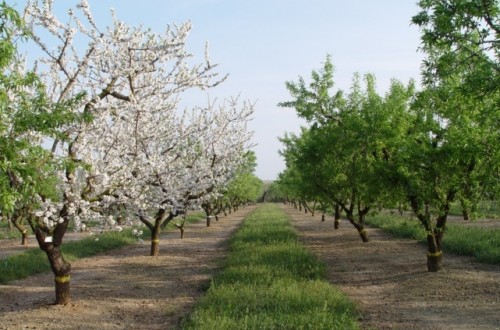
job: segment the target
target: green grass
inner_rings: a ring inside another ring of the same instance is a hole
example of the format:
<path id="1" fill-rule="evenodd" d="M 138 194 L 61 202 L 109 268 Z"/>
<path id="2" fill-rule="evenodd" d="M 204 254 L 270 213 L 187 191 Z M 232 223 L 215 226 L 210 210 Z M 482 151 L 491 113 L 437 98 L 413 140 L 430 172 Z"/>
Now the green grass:
<path id="1" fill-rule="evenodd" d="M 14 228 L 10 230 L 6 228 L 0 228 L 0 239 L 19 239 L 20 242 L 21 240 L 21 233 L 15 228 Z"/>
<path id="2" fill-rule="evenodd" d="M 487 218 L 500 219 L 500 201 L 494 201 L 484 200 L 479 202 L 477 207 L 476 214 L 479 218 Z M 450 211 L 450 215 L 462 216 L 462 208 L 459 202 L 454 202 L 451 207 Z"/>
<path id="3" fill-rule="evenodd" d="M 355 306 L 340 291 L 324 281 L 325 265 L 307 251 L 297 240 L 297 234 L 291 225 L 289 219 L 276 205 L 264 204 L 249 216 L 230 242 L 231 252 L 224 264 L 224 269 L 214 279 L 206 294 L 196 306 L 193 312 L 181 325 L 186 329 L 357 329 Z"/>
<path id="4" fill-rule="evenodd" d="M 13 227 L 11 228 L 13 229 L 9 229 L 7 221 L 3 220 L 1 221 L 0 222 L 0 239 L 12 239 L 17 238 L 21 239 L 21 234 L 17 228 Z M 27 229 L 31 232 L 31 231 L 27 225 Z"/>
<path id="5" fill-rule="evenodd" d="M 469 256 L 473 256 L 477 261 L 492 264 L 500 264 L 500 229 L 496 228 L 487 229 L 460 225 L 447 224 L 446 231 L 442 243 L 443 251 Z M 421 242 L 426 243 L 425 231 L 417 220 L 411 220 L 407 218 L 394 216 L 384 214 L 380 214 L 375 216 L 367 217 L 366 223 L 372 226 L 378 227 L 391 234 L 398 237 L 415 239 Z"/>
<path id="6" fill-rule="evenodd" d="M 197 212 L 188 213 L 186 217 L 185 226 L 186 231 L 188 231 L 188 229 L 187 225 L 193 223 L 206 219 L 206 216 L 204 212 L 200 211 L 195 211 Z M 176 231 L 180 230 L 175 226 L 175 223 L 181 223 L 182 219 L 181 220 L 181 216 L 177 217 L 179 218 L 175 218 L 170 222 L 169 222 L 165 228 L 164 232 Z"/>

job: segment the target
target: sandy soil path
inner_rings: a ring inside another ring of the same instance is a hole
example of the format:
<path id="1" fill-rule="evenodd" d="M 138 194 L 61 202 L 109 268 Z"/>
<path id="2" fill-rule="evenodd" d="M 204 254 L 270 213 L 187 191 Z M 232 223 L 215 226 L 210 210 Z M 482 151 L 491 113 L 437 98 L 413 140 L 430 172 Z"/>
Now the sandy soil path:
<path id="1" fill-rule="evenodd" d="M 213 221 L 211 227 L 207 228 L 204 222 L 191 225 L 186 229 L 186 237 L 181 240 L 178 232 L 166 234 L 162 237 L 159 257 L 149 257 L 149 245 L 139 243 L 96 257 L 84 259 L 74 262 L 71 278 L 72 302 L 69 306 L 54 306 L 50 304 L 54 301 L 53 275 L 49 273 L 34 276 L 6 285 L 0 286 L 0 329 L 171 329 L 175 328 L 182 317 L 187 314 L 195 301 L 200 297 L 227 251 L 227 240 L 241 222 L 255 207 L 245 207 L 226 217 L 222 217 L 219 222 Z"/>
<path id="2" fill-rule="evenodd" d="M 446 254 L 443 261 L 445 269 L 438 273 L 429 273 L 426 269 L 426 251 L 424 246 L 414 241 L 391 238 L 379 229 L 367 229 L 371 242 L 363 244 L 353 226 L 344 219 L 336 232 L 333 228 L 333 218 L 327 217 L 325 222 L 320 222 L 320 216 L 312 216 L 283 205 L 283 209 L 291 216 L 296 227 L 301 233 L 301 239 L 309 249 L 328 264 L 328 278 L 333 284 L 338 286 L 358 304 L 362 315 L 361 323 L 364 329 L 445 329 L 453 330 L 468 329 L 500 329 L 500 267 L 476 263 L 470 258 Z"/>

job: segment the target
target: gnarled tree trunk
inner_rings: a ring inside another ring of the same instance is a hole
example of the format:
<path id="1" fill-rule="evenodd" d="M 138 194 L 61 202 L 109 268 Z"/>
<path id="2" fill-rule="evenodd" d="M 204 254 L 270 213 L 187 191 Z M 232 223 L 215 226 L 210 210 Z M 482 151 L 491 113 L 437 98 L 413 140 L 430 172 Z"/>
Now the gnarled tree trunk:
<path id="1" fill-rule="evenodd" d="M 364 222 L 366 214 L 368 214 L 370 207 L 365 205 L 364 208 L 359 200 L 357 204 L 358 219 L 356 220 L 354 215 L 355 203 L 351 202 L 348 208 L 343 202 L 337 201 L 338 205 L 343 209 L 349 222 L 355 227 L 363 242 L 369 242 L 369 238 L 365 229 Z"/>
<path id="2" fill-rule="evenodd" d="M 39 228 L 35 232 L 36 237 L 41 250 L 45 252 L 48 258 L 50 266 L 55 276 L 55 293 L 56 295 L 55 304 L 60 305 L 65 305 L 70 303 L 70 280 L 71 264 L 64 259 L 60 248 L 62 243 L 62 239 L 67 227 L 67 221 L 66 223 L 58 224 L 54 231 L 53 236 L 49 236 Z"/>
<path id="3" fill-rule="evenodd" d="M 428 204 L 425 205 L 423 212 L 416 197 L 410 196 L 409 200 L 412 208 L 417 217 L 424 227 L 426 231 L 427 247 L 427 267 L 429 272 L 437 272 L 443 268 L 442 263 L 443 256 L 441 243 L 444 235 L 447 218 L 455 193 L 454 191 L 449 191 L 437 218 L 435 228 L 432 224 L 431 216 L 429 210 Z"/>
<path id="4" fill-rule="evenodd" d="M 364 226 L 364 223 L 360 221 L 356 221 L 356 220 L 352 212 L 346 212 L 346 216 L 350 223 L 355 227 L 358 232 L 359 235 L 363 242 L 369 242 L 369 238 L 368 238 L 366 230 Z"/>

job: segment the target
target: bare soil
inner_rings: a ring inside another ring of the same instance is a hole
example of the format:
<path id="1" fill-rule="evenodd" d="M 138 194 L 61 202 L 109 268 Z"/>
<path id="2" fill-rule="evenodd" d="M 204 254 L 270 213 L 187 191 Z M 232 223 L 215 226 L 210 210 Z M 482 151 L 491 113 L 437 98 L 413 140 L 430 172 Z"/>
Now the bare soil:
<path id="1" fill-rule="evenodd" d="M 188 313 L 197 299 L 202 295 L 227 252 L 227 240 L 241 222 L 255 207 L 251 206 L 241 209 L 237 212 L 212 222 L 209 228 L 204 221 L 187 226 L 184 240 L 180 239 L 178 231 L 161 236 L 160 257 L 149 257 L 150 246 L 147 242 L 139 243 L 95 257 L 83 259 L 72 263 L 71 286 L 72 303 L 66 306 L 52 306 L 55 297 L 52 273 L 37 275 L 5 285 L 0 285 L 0 329 L 173 329 L 177 327 L 182 317 Z M 0 249 L 8 248 L 0 244 Z M 34 240 L 29 244 L 37 244 Z"/>
<path id="2" fill-rule="evenodd" d="M 162 236 L 160 257 L 149 257 L 149 243 L 139 243 L 95 257 L 74 261 L 71 280 L 72 302 L 69 306 L 51 306 L 54 299 L 53 275 L 49 273 L 35 276 L 0 287 L 0 329 L 175 329 L 203 293 L 227 252 L 227 239 L 254 207 L 248 207 L 221 219 L 207 228 L 204 222 L 188 226 L 185 238 L 181 240 L 177 232 Z M 304 244 L 328 265 L 328 279 L 342 290 L 358 304 L 362 329 L 500 329 L 500 267 L 476 263 L 471 258 L 449 255 L 444 256 L 444 271 L 437 273 L 426 272 L 426 247 L 414 241 L 391 238 L 378 229 L 367 229 L 371 242 L 362 243 L 356 231 L 347 221 L 343 220 L 339 230 L 334 230 L 332 217 L 321 223 L 319 214 L 314 217 L 284 205 L 283 209 L 291 216 Z M 14 244 L 19 251 L 19 241 L 0 241 L 0 252 L 17 253 L 4 244 Z M 32 239 L 31 248 L 37 243 Z"/>
<path id="3" fill-rule="evenodd" d="M 364 329 L 500 329 L 500 266 L 480 264 L 467 257 L 445 254 L 443 258 L 444 270 L 437 273 L 428 273 L 426 266 L 426 249 L 424 245 L 412 240 L 393 238 L 378 229 L 367 229 L 370 242 L 363 244 L 355 228 L 346 220 L 342 220 L 339 230 L 333 230 L 333 218 L 327 217 L 325 222 L 321 222 L 321 217 L 303 213 L 283 205 L 284 210 L 291 216 L 303 242 L 307 247 L 328 265 L 327 275 L 332 284 L 337 286 L 358 304 L 361 315 L 361 324 Z M 487 226 L 495 227 L 493 222 L 489 221 Z"/>

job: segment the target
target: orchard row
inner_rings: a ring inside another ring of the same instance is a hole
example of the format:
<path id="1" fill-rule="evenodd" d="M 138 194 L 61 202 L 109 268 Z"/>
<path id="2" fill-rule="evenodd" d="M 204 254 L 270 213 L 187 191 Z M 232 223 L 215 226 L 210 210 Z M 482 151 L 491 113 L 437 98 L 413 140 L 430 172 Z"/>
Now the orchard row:
<path id="1" fill-rule="evenodd" d="M 321 70 L 312 72 L 311 82 L 307 84 L 303 78 L 286 84 L 293 100 L 280 104 L 284 107 L 293 109 L 311 125 L 299 134 L 285 135 L 281 140 L 284 146 L 282 153 L 287 165 L 273 188 L 274 194 L 290 202 L 310 207 L 317 205 L 321 210 L 334 209 L 337 220 L 342 210 L 363 241 L 369 241 L 364 226 L 365 217 L 369 212 L 385 208 L 409 207 L 421 223 L 427 235 L 427 265 L 429 271 L 437 271 L 442 268 L 442 243 L 451 203 L 460 202 L 466 217 L 475 213 L 476 206 L 481 199 L 498 200 L 500 189 L 500 8 L 496 1 L 420 1 L 421 12 L 412 18 L 413 23 L 420 27 L 422 34 L 422 49 L 427 55 L 422 65 L 422 89 L 418 91 L 414 82 L 402 83 L 394 79 L 385 95 L 378 94 L 374 75 L 355 76 L 350 91 L 334 90 L 334 68 L 331 58 L 327 58 Z"/>
<path id="2" fill-rule="evenodd" d="M 52 1 L 32 1 L 27 4 L 23 17 L 5 3 L 1 5 L 1 62 L 0 209 L 3 217 L 9 218 L 26 236 L 27 230 L 23 226 L 27 222 L 35 234 L 40 247 L 46 253 L 55 276 L 56 304 L 68 304 L 71 265 L 64 259 L 60 249 L 70 221 L 74 221 L 77 228 L 83 228 L 89 220 L 112 226 L 123 221 L 140 222 L 151 230 L 151 255 L 159 254 L 159 236 L 162 229 L 175 217 L 201 207 L 207 212 L 207 218 L 257 198 L 261 188 L 261 181 L 253 175 L 255 156 L 250 150 L 252 134 L 246 128 L 253 111 L 253 104 L 232 98 L 222 102 L 208 101 L 205 106 L 183 107 L 182 98 L 189 90 L 201 93 L 225 81 L 210 61 L 207 46 L 204 61 L 196 63 L 184 47 L 191 28 L 190 22 L 167 27 L 163 33 L 157 34 L 146 28 L 130 26 L 113 15 L 111 27 L 102 28 L 95 22 L 87 2 L 82 0 L 63 17 L 55 17 Z M 22 59 L 16 49 L 20 38 L 25 40 L 39 57 Z"/>

